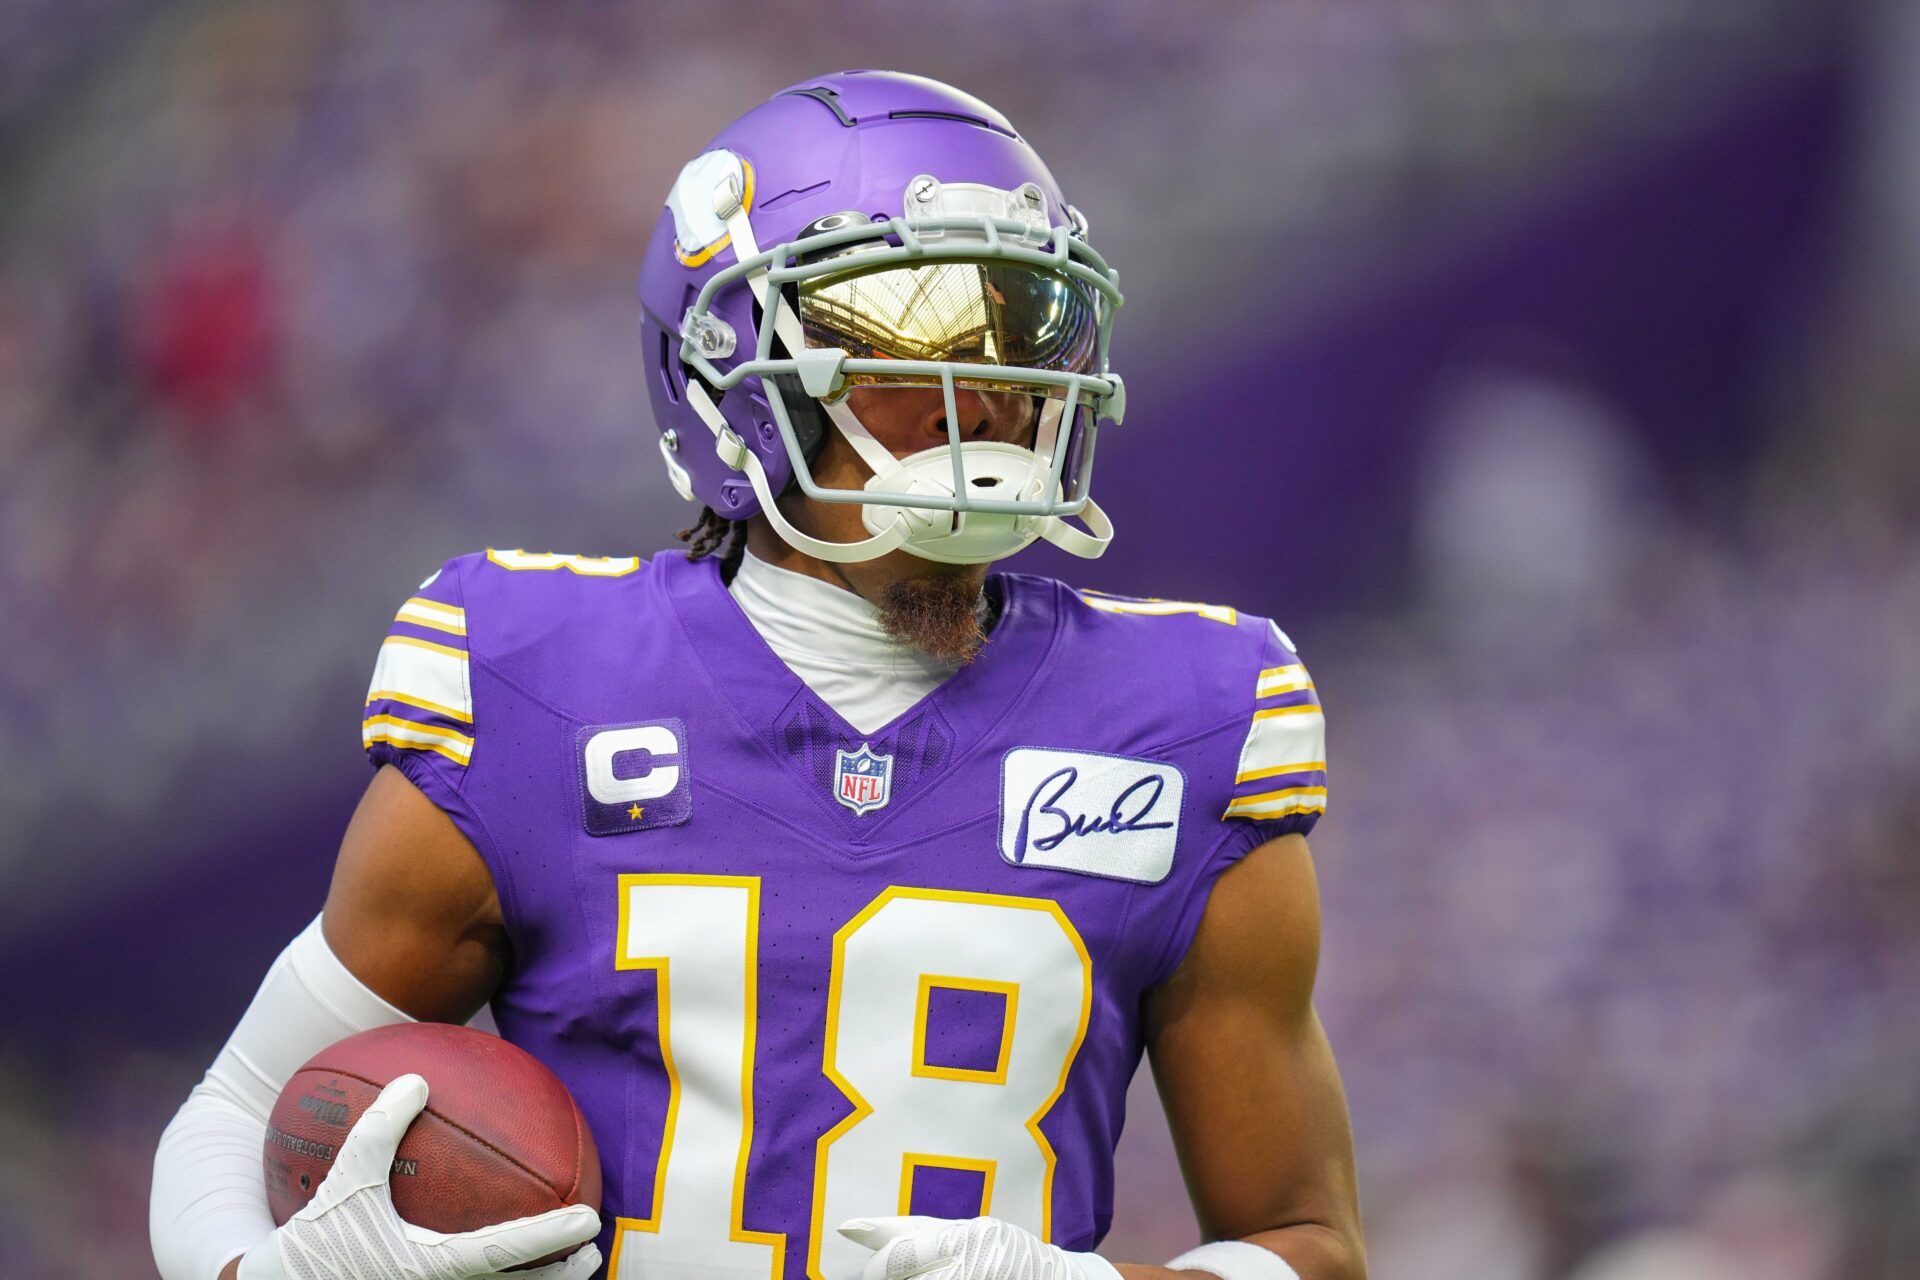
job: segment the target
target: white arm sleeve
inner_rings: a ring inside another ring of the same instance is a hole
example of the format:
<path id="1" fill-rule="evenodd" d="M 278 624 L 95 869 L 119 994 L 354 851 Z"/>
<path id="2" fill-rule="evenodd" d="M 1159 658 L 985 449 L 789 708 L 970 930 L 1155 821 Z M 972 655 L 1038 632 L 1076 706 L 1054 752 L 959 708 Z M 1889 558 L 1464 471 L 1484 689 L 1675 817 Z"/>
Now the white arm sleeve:
<path id="1" fill-rule="evenodd" d="M 150 1204 L 150 1236 L 157 1266 L 163 1280 L 214 1280 L 225 1265 L 276 1230 L 267 1203 L 262 1159 L 267 1120 L 283 1086 L 307 1059 L 349 1034 L 412 1020 L 361 983 L 331 951 L 317 918 L 278 957 L 227 1043 L 163 1134 L 155 1157 Z"/>

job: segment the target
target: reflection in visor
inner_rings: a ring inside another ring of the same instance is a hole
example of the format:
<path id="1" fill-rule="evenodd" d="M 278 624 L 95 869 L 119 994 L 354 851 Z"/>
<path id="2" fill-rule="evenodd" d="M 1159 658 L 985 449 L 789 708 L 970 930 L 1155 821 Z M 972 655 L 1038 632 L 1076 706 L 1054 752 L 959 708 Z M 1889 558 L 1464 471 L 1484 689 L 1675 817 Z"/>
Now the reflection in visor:
<path id="1" fill-rule="evenodd" d="M 805 281 L 798 288 L 798 309 L 808 347 L 843 349 L 854 359 L 890 359 L 1002 365 L 1069 373 L 1090 372 L 1095 358 L 1099 314 L 1090 293 L 1076 281 L 1021 265 L 991 262 L 940 262 L 856 272 Z M 854 375 L 851 383 L 881 381 L 873 375 Z"/>

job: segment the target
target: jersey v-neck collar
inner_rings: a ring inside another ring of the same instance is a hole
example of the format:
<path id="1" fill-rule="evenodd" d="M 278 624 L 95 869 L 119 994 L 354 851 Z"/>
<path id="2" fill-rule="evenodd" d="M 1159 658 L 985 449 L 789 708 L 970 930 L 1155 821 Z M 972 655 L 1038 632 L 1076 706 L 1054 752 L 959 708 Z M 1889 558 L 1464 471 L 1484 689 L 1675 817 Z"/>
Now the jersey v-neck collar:
<path id="1" fill-rule="evenodd" d="M 811 781 L 778 739 L 777 727 L 800 701 L 852 751 L 864 743 L 882 743 L 927 714 L 937 716 L 953 734 L 953 750 L 946 765 L 915 790 L 923 791 L 956 763 L 970 758 L 983 738 L 1010 713 L 1041 672 L 1057 639 L 1057 608 L 1050 582 L 1012 575 L 994 575 L 992 581 L 1002 600 L 999 617 L 980 655 L 887 724 L 867 733 L 857 731 L 801 680 L 769 646 L 729 592 L 714 558 L 694 560 L 672 552 L 657 558 L 665 587 L 698 658 L 716 691 L 766 749 L 812 789 Z M 885 814 L 872 814 L 865 826 L 877 829 L 891 813 L 911 807 L 916 796 L 902 795 Z M 821 797 L 831 808 L 838 808 L 829 795 Z"/>
<path id="2" fill-rule="evenodd" d="M 865 737 L 812 692 L 770 647 L 721 581 L 716 559 L 691 560 L 671 552 L 661 557 L 667 590 L 720 694 L 753 726 L 767 728 L 797 696 L 810 700 L 845 736 L 857 742 Z M 1003 599 L 999 616 L 981 654 L 893 720 L 871 732 L 881 737 L 921 710 L 935 704 L 962 738 L 972 737 L 996 722 L 1037 673 L 1053 640 L 1053 603 L 1048 592 L 1035 590 L 1036 580 L 996 574 L 991 580 Z"/>
<path id="3" fill-rule="evenodd" d="M 727 589 L 765 642 L 797 676 L 848 723 L 863 732 L 882 729 L 960 671 L 963 664 L 936 660 L 887 633 L 875 606 L 840 585 L 761 561 L 749 551 L 742 559 Z"/>

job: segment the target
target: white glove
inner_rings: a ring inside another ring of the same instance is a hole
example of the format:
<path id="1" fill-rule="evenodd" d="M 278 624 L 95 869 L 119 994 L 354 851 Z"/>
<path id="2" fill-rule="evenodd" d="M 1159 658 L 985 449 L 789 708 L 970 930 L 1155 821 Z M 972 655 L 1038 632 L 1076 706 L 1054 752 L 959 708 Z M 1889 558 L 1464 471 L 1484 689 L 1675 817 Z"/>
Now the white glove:
<path id="1" fill-rule="evenodd" d="M 239 1280 L 479 1280 L 577 1245 L 581 1247 L 562 1260 L 534 1270 L 516 1272 L 509 1280 L 582 1280 L 599 1267 L 600 1255 L 592 1240 L 601 1227 L 598 1213 L 589 1207 L 575 1205 L 465 1233 L 443 1234 L 406 1223 L 393 1207 L 388 1180 L 399 1141 L 427 1102 L 428 1086 L 421 1076 L 409 1073 L 391 1082 L 351 1129 L 313 1199 L 269 1237 L 243 1255 L 237 1273 Z"/>
<path id="2" fill-rule="evenodd" d="M 955 1220 L 916 1216 L 849 1219 L 837 1228 L 845 1238 L 875 1251 L 864 1267 L 862 1280 L 906 1280 L 910 1277 L 927 1277 L 931 1280 L 1121 1280 L 1115 1267 L 1095 1253 L 1067 1251 L 1047 1243 L 1025 1229 L 991 1217 Z"/>

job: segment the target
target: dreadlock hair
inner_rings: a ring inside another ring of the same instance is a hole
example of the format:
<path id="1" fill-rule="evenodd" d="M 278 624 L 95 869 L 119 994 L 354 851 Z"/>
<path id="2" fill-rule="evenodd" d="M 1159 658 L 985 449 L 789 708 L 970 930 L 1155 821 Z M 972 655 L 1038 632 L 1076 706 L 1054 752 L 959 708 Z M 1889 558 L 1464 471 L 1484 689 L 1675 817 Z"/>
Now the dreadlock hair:
<path id="1" fill-rule="evenodd" d="M 721 516 L 711 508 L 703 506 L 694 526 L 678 531 L 677 537 L 688 544 L 688 559 L 699 560 L 716 553 L 720 555 L 720 572 L 723 581 L 730 582 L 739 568 L 746 551 L 746 526 L 744 521 L 732 521 Z"/>

